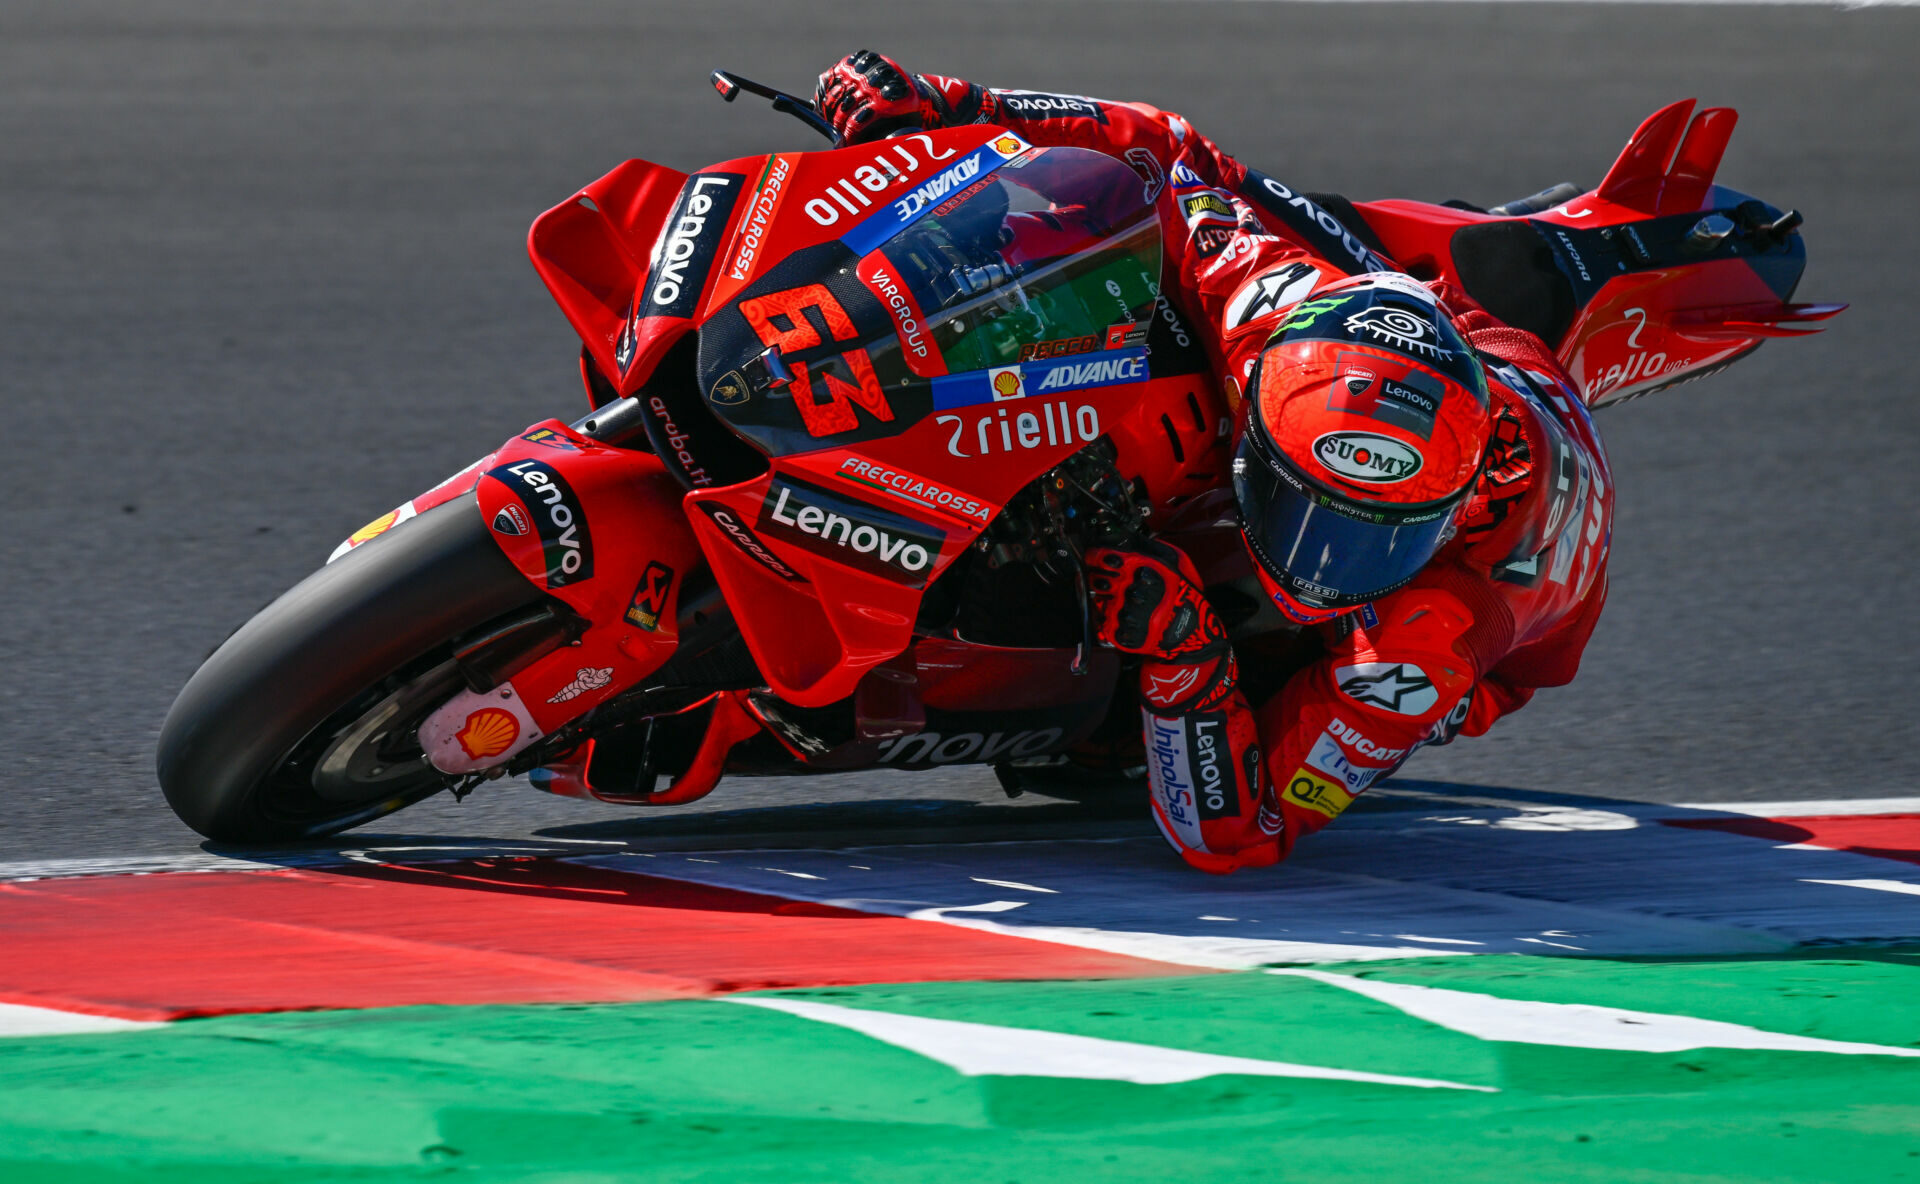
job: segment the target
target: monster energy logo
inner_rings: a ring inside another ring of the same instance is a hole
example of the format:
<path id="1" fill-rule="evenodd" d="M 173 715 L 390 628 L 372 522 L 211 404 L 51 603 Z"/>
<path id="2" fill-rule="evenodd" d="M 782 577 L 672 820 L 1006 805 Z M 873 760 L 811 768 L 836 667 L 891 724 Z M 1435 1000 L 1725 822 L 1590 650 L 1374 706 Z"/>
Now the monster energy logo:
<path id="1" fill-rule="evenodd" d="M 1304 302 L 1296 306 L 1279 324 L 1274 333 L 1275 337 L 1290 329 L 1307 327 L 1311 325 L 1323 314 L 1339 308 L 1347 301 L 1339 297 L 1329 297 Z"/>

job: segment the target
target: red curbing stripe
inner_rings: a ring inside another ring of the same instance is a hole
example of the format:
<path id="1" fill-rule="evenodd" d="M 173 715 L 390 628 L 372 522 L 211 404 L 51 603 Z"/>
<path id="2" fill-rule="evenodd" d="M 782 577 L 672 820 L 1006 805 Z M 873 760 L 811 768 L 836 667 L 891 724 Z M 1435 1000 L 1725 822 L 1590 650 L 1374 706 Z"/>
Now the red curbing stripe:
<path id="1" fill-rule="evenodd" d="M 1787 844 L 1800 843 L 1920 865 L 1920 815 L 1906 814 L 1846 815 L 1764 818 L 1753 817 L 1668 819 L 1660 820 L 1667 826 L 1728 832 Z"/>
<path id="2" fill-rule="evenodd" d="M 261 1011 L 441 1004 L 614 1001 L 699 997 L 740 990 L 908 981 L 1123 978 L 1196 973 L 1195 969 L 1046 942 L 544 859 L 490 859 L 424 867 L 361 865 L 346 869 L 173 873 L 16 883 L 0 896 L 0 925 L 8 955 L 0 969 L 0 999 L 124 1018 L 153 1019 Z"/>

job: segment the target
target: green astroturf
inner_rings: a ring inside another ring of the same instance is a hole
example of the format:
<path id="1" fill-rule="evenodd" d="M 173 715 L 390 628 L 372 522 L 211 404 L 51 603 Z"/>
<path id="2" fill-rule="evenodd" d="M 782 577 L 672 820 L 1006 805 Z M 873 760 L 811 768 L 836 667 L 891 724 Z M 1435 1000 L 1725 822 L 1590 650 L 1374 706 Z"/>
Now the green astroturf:
<path id="1" fill-rule="evenodd" d="M 840 1027 L 717 1000 L 622 1005 L 387 1009 L 218 1018 L 123 1034 L 0 1041 L 0 1182 L 169 1181 L 254 1182 L 411 1179 L 569 1181 L 1005 1181 L 1257 1178 L 1308 1181 L 1920 1181 L 1920 1059 L 1707 1049 L 1662 1055 L 1487 1042 L 1438 1027 L 1351 992 L 1309 980 L 1250 973 L 1120 982 L 939 983 L 776 993 L 846 1006 L 1497 1087 L 1493 1094 L 1231 1075 L 1166 1086 L 1034 1077 L 965 1077 L 944 1065 Z M 1824 1039 L 1920 1047 L 1920 956 L 1854 951 L 1817 957 L 1623 961 L 1505 957 L 1413 960 L 1322 969 L 1512 998 L 1677 1013 Z"/>

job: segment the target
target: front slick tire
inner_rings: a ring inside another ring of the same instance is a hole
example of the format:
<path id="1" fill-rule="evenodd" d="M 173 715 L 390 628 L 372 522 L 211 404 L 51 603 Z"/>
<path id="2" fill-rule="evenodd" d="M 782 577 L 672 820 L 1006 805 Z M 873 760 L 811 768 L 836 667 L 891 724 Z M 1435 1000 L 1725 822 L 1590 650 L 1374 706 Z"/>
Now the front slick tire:
<path id="1" fill-rule="evenodd" d="M 462 685 L 449 659 L 448 641 L 542 596 L 499 551 L 470 492 L 369 541 L 303 580 L 241 627 L 198 669 L 177 697 L 160 732 L 157 772 L 166 800 L 182 821 L 209 839 L 233 843 L 276 842 L 331 834 L 394 811 L 445 788 L 448 779 L 427 765 L 412 734 L 423 717 Z"/>

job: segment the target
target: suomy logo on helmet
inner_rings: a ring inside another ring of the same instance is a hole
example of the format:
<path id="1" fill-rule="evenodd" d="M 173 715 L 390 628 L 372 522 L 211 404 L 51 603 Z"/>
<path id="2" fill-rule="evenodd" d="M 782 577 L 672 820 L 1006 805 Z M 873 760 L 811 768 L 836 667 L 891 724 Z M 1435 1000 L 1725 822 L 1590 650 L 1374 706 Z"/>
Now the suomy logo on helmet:
<path id="1" fill-rule="evenodd" d="M 1362 432 L 1343 431 L 1323 434 L 1313 442 L 1314 457 L 1331 472 L 1352 480 L 1372 484 L 1390 484 L 1402 481 L 1415 475 L 1423 465 L 1424 459 L 1420 452 L 1408 445 L 1384 436 Z"/>

